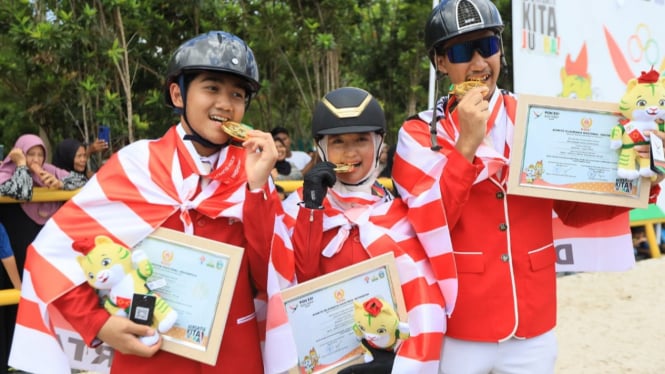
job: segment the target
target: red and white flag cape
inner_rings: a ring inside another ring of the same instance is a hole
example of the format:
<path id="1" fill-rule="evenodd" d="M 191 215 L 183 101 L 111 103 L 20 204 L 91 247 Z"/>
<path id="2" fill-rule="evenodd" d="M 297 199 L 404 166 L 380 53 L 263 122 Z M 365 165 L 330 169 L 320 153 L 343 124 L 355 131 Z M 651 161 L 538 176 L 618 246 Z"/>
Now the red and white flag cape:
<path id="1" fill-rule="evenodd" d="M 51 302 L 86 280 L 75 258 L 80 254 L 72 248 L 72 242 L 81 238 L 105 235 L 117 242 L 131 248 L 151 233 L 169 217 L 179 211 L 186 233 L 192 231 L 188 211 L 193 208 L 210 217 L 232 217 L 242 221 L 242 208 L 247 188 L 244 167 L 244 149 L 237 147 L 225 147 L 220 156 L 222 164 L 215 170 L 227 170 L 217 174 L 214 180 L 197 195 L 193 196 L 200 179 L 194 162 L 184 143 L 179 138 L 176 127 L 172 127 L 161 139 L 135 142 L 116 153 L 82 190 L 61 208 L 46 224 L 38 236 L 28 249 L 16 327 L 9 363 L 12 367 L 34 373 L 69 373 L 73 358 L 67 357 L 55 334 L 58 330 L 70 331 L 66 326 L 58 326 L 52 315 Z M 271 194 L 277 194 L 271 182 Z"/>

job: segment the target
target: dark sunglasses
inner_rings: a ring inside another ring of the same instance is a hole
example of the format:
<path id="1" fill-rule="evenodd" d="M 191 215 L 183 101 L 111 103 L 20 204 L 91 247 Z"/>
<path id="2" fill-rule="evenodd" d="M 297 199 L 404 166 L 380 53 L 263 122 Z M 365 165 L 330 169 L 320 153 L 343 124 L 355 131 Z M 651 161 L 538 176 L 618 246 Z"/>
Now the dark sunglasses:
<path id="1" fill-rule="evenodd" d="M 499 37 L 494 35 L 479 39 L 460 43 L 452 45 L 446 48 L 445 52 L 448 58 L 451 63 L 465 63 L 470 61 L 477 50 L 483 58 L 487 58 L 499 52 L 501 48 L 501 41 Z"/>

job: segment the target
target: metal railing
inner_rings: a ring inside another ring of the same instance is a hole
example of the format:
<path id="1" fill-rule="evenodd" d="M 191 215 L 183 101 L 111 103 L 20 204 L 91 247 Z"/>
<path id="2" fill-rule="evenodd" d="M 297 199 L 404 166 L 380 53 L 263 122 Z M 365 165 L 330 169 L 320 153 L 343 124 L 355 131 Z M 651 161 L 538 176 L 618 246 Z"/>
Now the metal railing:
<path id="1" fill-rule="evenodd" d="M 283 187 L 286 193 L 290 193 L 294 191 L 298 188 L 302 186 L 303 182 L 302 180 L 290 180 L 288 181 L 276 181 L 275 183 Z M 392 179 L 388 178 L 378 178 L 379 183 L 380 183 L 384 186 L 389 189 L 393 189 L 393 184 Z"/>
<path id="2" fill-rule="evenodd" d="M 16 289 L 3 289 L 5 290 L 0 290 L 0 306 L 13 305 L 18 303 L 20 299 L 20 290 Z"/>
<path id="3" fill-rule="evenodd" d="M 78 192 L 79 190 L 66 191 L 62 190 L 55 190 L 44 187 L 33 187 L 33 196 L 31 202 L 41 202 L 60 201 L 64 201 L 68 200 Z M 0 203 L 22 203 L 26 201 L 17 200 L 7 196 L 0 195 Z"/>
<path id="4" fill-rule="evenodd" d="M 67 201 L 76 194 L 79 190 L 68 191 L 58 190 L 54 190 L 43 187 L 35 187 L 33 190 L 33 197 L 31 202 Z M 0 306 L 18 304 L 20 297 L 20 290 L 14 289 L 5 289 L 0 291 Z M 292 181 L 276 181 L 276 184 L 280 185 L 285 191 L 287 194 L 293 192 L 303 184 L 303 180 L 294 180 Z M 19 203 L 24 202 L 5 196 L 0 196 L 0 203 Z M 393 186 L 392 180 L 388 178 L 380 178 L 379 182 L 388 188 L 392 188 Z"/>

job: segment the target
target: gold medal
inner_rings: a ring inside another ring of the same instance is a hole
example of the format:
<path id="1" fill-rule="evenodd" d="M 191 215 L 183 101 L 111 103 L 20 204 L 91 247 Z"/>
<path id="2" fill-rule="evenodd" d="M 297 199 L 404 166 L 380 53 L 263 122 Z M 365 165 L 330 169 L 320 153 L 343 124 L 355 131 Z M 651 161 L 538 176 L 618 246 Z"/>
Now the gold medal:
<path id="1" fill-rule="evenodd" d="M 337 173 L 348 173 L 353 171 L 355 167 L 355 165 L 351 164 L 337 164 L 335 168 L 333 170 Z"/>
<path id="2" fill-rule="evenodd" d="M 248 132 L 253 128 L 244 124 L 231 121 L 226 121 L 222 123 L 222 130 L 235 139 L 241 141 L 245 141 L 248 137 Z"/>
<path id="3" fill-rule="evenodd" d="M 477 87 L 486 86 L 482 81 L 472 80 L 466 81 L 452 86 L 450 93 L 456 95 L 458 99 L 461 99 L 467 92 L 473 88 Z"/>

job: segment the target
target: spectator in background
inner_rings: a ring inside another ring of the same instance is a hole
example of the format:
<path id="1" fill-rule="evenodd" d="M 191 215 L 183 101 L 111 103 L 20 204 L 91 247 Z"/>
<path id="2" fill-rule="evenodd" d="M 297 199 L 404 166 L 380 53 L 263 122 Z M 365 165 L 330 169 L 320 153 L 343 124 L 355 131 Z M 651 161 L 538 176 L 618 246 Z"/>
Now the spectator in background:
<path id="1" fill-rule="evenodd" d="M 271 173 L 272 177 L 275 181 L 280 180 L 302 180 L 303 175 L 300 169 L 295 166 L 293 162 L 286 161 L 287 148 L 286 144 L 279 138 L 272 138 L 274 139 L 277 151 L 278 152 L 277 161 L 274 168 Z"/>
<path id="2" fill-rule="evenodd" d="M 288 130 L 283 127 L 276 127 L 271 130 L 271 133 L 274 139 L 278 139 L 282 141 L 286 147 L 287 151 L 286 156 L 286 160 L 290 162 L 294 165 L 304 174 L 310 170 L 311 168 L 318 160 L 313 154 L 309 154 L 305 152 L 293 149 L 291 139 Z"/>
<path id="3" fill-rule="evenodd" d="M 640 226 L 636 227 L 631 227 L 632 241 L 634 249 L 635 260 L 640 260 L 647 259 L 651 257 L 651 253 L 649 245 L 646 234 L 645 226 Z"/>
<path id="4" fill-rule="evenodd" d="M 93 173 L 87 168 L 88 154 L 85 146 L 80 142 L 74 139 L 65 139 L 59 143 L 56 147 L 52 161 L 53 165 L 61 169 L 69 171 L 72 178 L 76 178 L 81 185 L 86 183 Z"/>
<path id="5" fill-rule="evenodd" d="M 391 178 L 392 174 L 393 161 L 395 153 L 396 148 L 396 144 L 386 148 L 385 155 L 385 162 L 384 166 L 379 175 L 380 178 Z"/>
<path id="6" fill-rule="evenodd" d="M 376 170 L 376 177 L 378 178 L 385 168 L 387 163 L 387 157 L 388 145 L 384 142 L 380 145 L 378 157 L 378 162 Z"/>
<path id="7" fill-rule="evenodd" d="M 381 177 L 381 176 L 387 165 L 387 161 L 388 159 L 387 154 L 389 146 L 384 142 L 383 142 L 380 147 L 378 158 L 378 165 L 376 171 L 376 178 Z"/>
<path id="8" fill-rule="evenodd" d="M 5 272 L 14 288 L 20 290 L 21 286 L 21 282 L 20 275 L 14 254 L 9 239 L 9 237 L 4 226 L 0 222 L 0 260 L 5 270 Z"/>
<path id="9" fill-rule="evenodd" d="M 0 210 L 0 223 L 4 225 L 9 236 L 10 244 L 13 249 L 17 268 L 20 274 L 23 269 L 28 245 L 33 241 L 45 223 L 57 209 L 61 206 L 61 202 L 30 202 L 33 194 L 33 186 L 63 189 L 66 183 L 74 189 L 82 186 L 68 183 L 69 173 L 45 162 L 47 158 L 47 151 L 43 141 L 39 136 L 32 134 L 26 134 L 19 137 L 14 146 L 0 166 L 0 194 L 25 202 L 4 204 Z M 7 367 L 8 356 L 16 318 L 17 306 L 11 305 L 0 308 L 0 371 Z M 14 288 L 13 282 L 2 272 L 0 276 L 0 289 Z"/>
<path id="10" fill-rule="evenodd" d="M 277 184 L 275 184 L 275 188 L 279 197 L 280 201 L 284 201 L 287 196 L 287 195 L 284 188 L 281 186 Z"/>
<path id="11" fill-rule="evenodd" d="M 109 149 L 109 144 L 105 140 L 97 138 L 93 143 L 84 144 L 86 150 L 87 162 L 87 168 L 88 178 L 91 178 L 92 176 L 103 164 L 102 152 Z"/>

